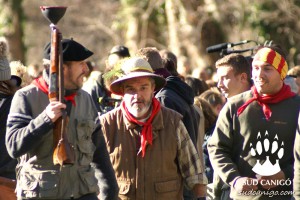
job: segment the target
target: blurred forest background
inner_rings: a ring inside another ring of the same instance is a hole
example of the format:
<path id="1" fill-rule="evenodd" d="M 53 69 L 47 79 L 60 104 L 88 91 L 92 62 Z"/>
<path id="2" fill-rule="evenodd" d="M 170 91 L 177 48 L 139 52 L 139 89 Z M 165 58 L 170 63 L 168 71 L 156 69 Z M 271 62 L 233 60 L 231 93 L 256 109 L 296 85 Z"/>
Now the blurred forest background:
<path id="1" fill-rule="evenodd" d="M 233 43 L 245 40 L 252 40 L 262 44 L 269 40 L 279 44 L 289 53 L 288 63 L 291 67 L 300 63 L 300 0 L 188 0 L 64 0 L 0 0 L 0 36 L 7 37 L 10 51 L 9 60 L 19 60 L 26 65 L 37 63 L 41 63 L 44 45 L 50 40 L 50 31 L 49 22 L 45 19 L 40 10 L 39 6 L 67 6 L 68 8 L 63 18 L 58 22 L 58 26 L 65 38 L 73 38 L 86 46 L 96 54 L 91 58 L 102 70 L 109 51 L 115 44 L 122 44 L 130 48 L 131 55 L 139 48 L 149 46 L 160 49 L 169 49 L 177 55 L 179 61 L 178 65 L 180 73 L 184 73 L 183 65 L 186 69 L 202 68 L 213 65 L 220 56 L 218 52 L 208 54 L 205 49 L 212 45 L 226 42 Z M 237 49 L 244 49 L 251 48 L 257 44 L 251 42 L 250 43 L 233 47 Z"/>

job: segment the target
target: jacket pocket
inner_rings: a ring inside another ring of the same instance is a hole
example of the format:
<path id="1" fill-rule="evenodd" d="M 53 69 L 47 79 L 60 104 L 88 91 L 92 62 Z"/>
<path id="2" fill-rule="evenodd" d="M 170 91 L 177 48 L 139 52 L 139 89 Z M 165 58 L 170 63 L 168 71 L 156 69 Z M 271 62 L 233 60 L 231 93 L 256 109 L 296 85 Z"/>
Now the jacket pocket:
<path id="1" fill-rule="evenodd" d="M 36 197 L 46 197 L 48 198 L 57 196 L 58 188 L 58 184 L 59 178 L 58 174 L 54 171 L 45 171 L 33 172 L 27 171 L 20 174 L 18 185 L 21 189 L 16 192 L 20 193 L 20 191 L 23 197 L 31 198 Z"/>
<path id="2" fill-rule="evenodd" d="M 77 118 L 77 137 L 78 141 L 79 157 L 79 164 L 82 165 L 89 165 L 93 158 L 93 154 L 96 148 L 92 141 L 92 135 L 95 127 L 94 122 L 93 120 L 87 120 L 89 119 L 83 120 L 78 120 Z"/>
<path id="3" fill-rule="evenodd" d="M 82 169 L 78 171 L 79 176 L 81 181 L 80 180 L 79 187 L 79 194 L 83 195 L 89 193 L 98 193 L 99 191 L 98 185 L 98 181 L 95 176 L 95 173 L 93 168 L 89 167 L 88 169 Z"/>
<path id="4" fill-rule="evenodd" d="M 177 180 L 172 180 L 168 181 L 160 182 L 155 183 L 155 188 L 156 192 L 161 193 L 175 191 L 179 190 L 180 186 L 180 184 L 179 180 L 175 179 Z"/>
<path id="5" fill-rule="evenodd" d="M 182 193 L 180 193 L 180 186 L 181 184 L 179 180 L 177 179 L 172 180 L 159 182 L 157 182 L 155 184 L 155 199 L 159 200 L 172 199 L 176 199 L 180 198 L 181 195 L 182 197 Z"/>

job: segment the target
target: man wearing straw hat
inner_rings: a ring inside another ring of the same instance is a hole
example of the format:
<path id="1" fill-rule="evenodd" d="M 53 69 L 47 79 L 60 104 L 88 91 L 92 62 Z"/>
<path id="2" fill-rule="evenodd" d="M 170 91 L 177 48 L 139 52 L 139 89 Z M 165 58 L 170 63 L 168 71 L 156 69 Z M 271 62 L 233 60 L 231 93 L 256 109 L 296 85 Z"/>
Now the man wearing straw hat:
<path id="1" fill-rule="evenodd" d="M 101 116 L 100 119 L 104 136 L 106 140 L 107 147 L 119 186 L 119 199 L 125 199 L 164 200 L 166 199 L 179 200 L 183 199 L 183 184 L 192 189 L 197 197 L 201 197 L 205 196 L 206 186 L 204 183 L 205 175 L 201 166 L 198 154 L 181 120 L 182 116 L 173 110 L 161 106 L 154 96 L 154 91 L 158 90 L 165 85 L 165 78 L 154 74 L 150 65 L 147 61 L 139 57 L 132 57 L 125 61 L 121 66 L 122 75 L 110 85 L 110 90 L 115 94 L 120 95 L 124 98 L 119 107 Z"/>

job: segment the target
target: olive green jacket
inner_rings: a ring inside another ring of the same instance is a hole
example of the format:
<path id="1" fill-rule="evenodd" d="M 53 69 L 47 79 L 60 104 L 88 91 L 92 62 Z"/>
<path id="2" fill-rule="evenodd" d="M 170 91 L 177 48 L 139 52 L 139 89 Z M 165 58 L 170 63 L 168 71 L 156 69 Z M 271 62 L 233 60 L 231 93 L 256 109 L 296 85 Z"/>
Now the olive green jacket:
<path id="1" fill-rule="evenodd" d="M 208 143 L 208 149 L 211 162 L 215 173 L 218 174 L 227 186 L 231 187 L 231 197 L 235 199 L 270 199 L 268 194 L 273 195 L 273 199 L 290 199 L 291 195 L 294 166 L 293 147 L 299 112 L 300 102 L 300 97 L 297 96 L 287 99 L 275 104 L 269 104 L 272 114 L 270 121 L 266 120 L 261 107 L 256 101 L 250 103 L 246 109 L 237 117 L 237 109 L 253 96 L 250 90 L 231 98 L 225 105 L 220 113 L 213 133 Z M 235 179 L 238 177 L 247 177 L 256 178 L 259 173 L 274 170 L 278 167 L 284 172 L 287 182 L 275 188 L 268 190 L 263 189 L 259 186 L 259 190 L 252 193 L 241 194 L 232 187 Z M 268 159 L 272 164 L 270 168 L 260 167 L 256 172 L 254 167 L 266 162 Z M 282 191 L 286 191 L 291 193 L 288 195 L 274 195 Z M 281 156 L 279 149 L 283 149 L 283 155 Z M 215 186 L 219 184 L 214 181 Z M 278 165 L 274 164 L 278 161 Z"/>
<path id="2" fill-rule="evenodd" d="M 47 95 L 33 85 L 29 85 L 16 93 L 13 99 L 7 125 L 7 129 L 6 144 L 9 154 L 13 157 L 18 159 L 18 164 L 16 169 L 17 175 L 17 196 L 23 198 L 48 199 L 67 199 L 72 197 L 77 198 L 90 193 L 99 193 L 99 187 L 101 187 L 101 179 L 95 177 L 95 168 L 98 174 L 106 170 L 107 174 L 111 173 L 111 180 L 105 180 L 106 176 L 102 176 L 103 180 L 108 185 L 116 183 L 111 164 L 109 160 L 105 144 L 100 145 L 99 140 L 104 140 L 99 124 L 97 130 L 95 120 L 97 117 L 97 113 L 91 98 L 86 92 L 79 90 L 75 98 L 76 105 L 72 106 L 69 116 L 69 123 L 66 130 L 68 139 L 75 153 L 75 164 L 61 167 L 53 164 L 53 124 L 50 119 L 46 114 L 45 109 L 49 102 Z M 95 161 L 94 154 L 96 151 L 99 158 Z M 106 199 L 113 199 L 113 193 L 111 197 Z M 113 190 L 117 193 L 117 187 Z M 107 192 L 103 191 L 104 196 Z M 108 191 L 110 187 L 106 186 Z"/>

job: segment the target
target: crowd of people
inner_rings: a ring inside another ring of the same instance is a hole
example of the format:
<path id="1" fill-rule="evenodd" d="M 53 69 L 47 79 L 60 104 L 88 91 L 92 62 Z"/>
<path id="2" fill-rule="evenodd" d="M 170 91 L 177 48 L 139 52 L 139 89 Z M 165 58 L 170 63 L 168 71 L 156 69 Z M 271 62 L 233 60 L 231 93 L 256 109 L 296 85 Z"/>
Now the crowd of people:
<path id="1" fill-rule="evenodd" d="M 216 61 L 215 66 L 204 69 L 197 75 L 183 75 L 178 72 L 177 55 L 166 49 L 160 50 L 154 47 L 145 47 L 133 52 L 123 45 L 113 46 L 107 57 L 104 70 L 100 71 L 95 63 L 91 62 L 93 52 L 74 39 L 62 39 L 62 45 L 64 92 L 64 98 L 60 101 L 51 99 L 49 93 L 51 82 L 51 43 L 45 45 L 41 68 L 36 65 L 25 66 L 18 61 L 9 62 L 7 58 L 7 42 L 1 38 L 0 43 L 0 132 L 1 139 L 0 154 L 0 200 L 25 199 L 128 200 L 204 200 L 279 199 L 300 199 L 300 120 L 299 116 L 300 96 L 300 66 L 289 67 L 286 61 L 287 55 L 279 45 L 260 46 L 251 58 L 235 53 L 227 55 Z M 72 153 L 72 163 L 54 163 L 54 154 L 56 150 L 54 132 L 63 130 L 64 137 L 58 143 L 67 142 Z M 60 123 L 64 123 L 64 129 L 60 129 Z"/>

